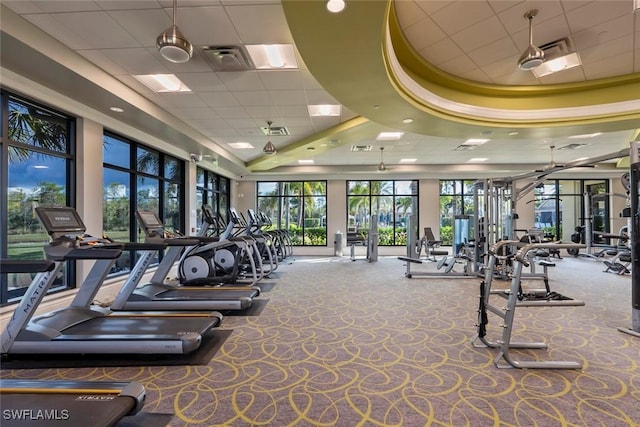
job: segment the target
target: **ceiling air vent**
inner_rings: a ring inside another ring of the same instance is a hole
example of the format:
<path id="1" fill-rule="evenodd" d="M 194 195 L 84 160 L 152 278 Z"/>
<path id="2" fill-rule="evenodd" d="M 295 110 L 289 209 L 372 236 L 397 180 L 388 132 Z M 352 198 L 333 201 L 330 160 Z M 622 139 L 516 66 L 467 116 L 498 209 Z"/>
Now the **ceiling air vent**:
<path id="1" fill-rule="evenodd" d="M 370 145 L 363 145 L 355 146 L 356 145 L 352 146 L 351 147 L 350 151 L 355 152 L 365 152 L 372 151 L 372 148 L 374 148 Z"/>
<path id="2" fill-rule="evenodd" d="M 244 47 L 240 46 L 208 46 L 203 48 L 203 51 L 207 60 L 216 71 L 246 71 L 254 69 L 254 67 Z"/>
<path id="3" fill-rule="evenodd" d="M 462 144 L 453 149 L 453 151 L 469 151 L 474 149 L 475 147 L 476 149 L 476 145 L 470 145 Z"/>
<path id="4" fill-rule="evenodd" d="M 566 55 L 574 51 L 572 44 L 568 38 L 564 38 L 557 40 L 553 41 L 540 46 L 540 49 L 544 50 L 545 56 L 545 60 L 556 58 Z"/>
<path id="5" fill-rule="evenodd" d="M 283 126 L 271 126 L 270 128 L 268 127 L 262 127 L 260 128 L 264 135 L 273 136 L 286 136 L 290 135 L 290 134 L 287 128 Z"/>

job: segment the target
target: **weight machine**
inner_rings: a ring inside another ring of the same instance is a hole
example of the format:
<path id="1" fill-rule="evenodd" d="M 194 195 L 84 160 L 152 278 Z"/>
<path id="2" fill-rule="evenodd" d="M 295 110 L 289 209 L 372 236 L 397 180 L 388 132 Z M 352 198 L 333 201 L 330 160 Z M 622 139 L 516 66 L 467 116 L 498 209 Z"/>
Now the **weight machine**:
<path id="1" fill-rule="evenodd" d="M 407 219 L 407 256 L 398 256 L 398 259 L 405 262 L 406 268 L 405 277 L 409 278 L 422 276 L 433 277 L 451 277 L 470 276 L 475 274 L 477 265 L 474 261 L 473 248 L 466 244 L 462 247 L 458 254 L 454 256 L 444 255 L 437 263 L 437 267 L 438 271 L 423 271 L 417 272 L 412 270 L 413 265 L 423 264 L 423 260 L 419 256 L 419 250 L 423 244 L 418 237 L 418 233 L 417 220 L 415 215 L 410 215 Z M 454 266 L 459 263 L 464 265 L 463 272 L 453 270 Z"/>
<path id="2" fill-rule="evenodd" d="M 583 248 L 584 245 L 569 243 L 526 243 L 514 240 L 504 240 L 491 246 L 484 280 L 480 284 L 480 299 L 478 313 L 478 333 L 471 343 L 476 347 L 483 347 L 496 348 L 500 350 L 494 361 L 495 367 L 502 368 L 514 367 L 519 368 L 566 369 L 582 369 L 582 363 L 571 361 L 520 361 L 513 358 L 510 353 L 510 348 L 531 349 L 545 349 L 547 345 L 541 342 L 512 342 L 511 337 L 516 308 L 521 307 L 562 306 L 584 306 L 585 302 L 566 297 L 555 292 L 551 292 L 547 284 L 544 290 L 525 290 L 522 283 L 523 276 L 523 268 L 530 265 L 531 261 L 529 253 L 536 250 L 558 248 Z M 519 249 L 510 256 L 514 265 L 510 289 L 504 291 L 491 289 L 498 260 L 506 251 L 500 249 L 509 246 Z M 486 338 L 489 311 L 504 320 L 501 339 L 491 341 Z M 490 297 L 494 295 L 507 299 L 507 307 L 499 307 L 493 303 Z M 508 365 L 500 364 L 500 359 L 504 359 Z"/>
<path id="3" fill-rule="evenodd" d="M 632 324 L 631 328 L 617 328 L 620 331 L 640 338 L 640 218 L 638 210 L 640 206 L 640 141 L 633 141 L 630 145 L 630 209 L 631 227 L 630 231 L 631 243 L 631 282 L 632 290 L 631 297 L 632 311 L 631 315 L 632 319 Z"/>

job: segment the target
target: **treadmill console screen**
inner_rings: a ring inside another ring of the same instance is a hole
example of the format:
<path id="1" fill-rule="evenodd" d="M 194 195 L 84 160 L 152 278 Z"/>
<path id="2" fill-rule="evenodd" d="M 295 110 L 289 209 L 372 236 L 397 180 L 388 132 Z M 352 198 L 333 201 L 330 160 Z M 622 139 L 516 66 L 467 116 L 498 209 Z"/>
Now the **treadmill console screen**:
<path id="1" fill-rule="evenodd" d="M 37 207 L 36 212 L 40 220 L 47 231 L 50 235 L 59 234 L 77 234 L 86 232 L 86 228 L 76 210 L 70 207 Z"/>
<path id="2" fill-rule="evenodd" d="M 160 228 L 161 229 L 164 227 L 162 223 L 154 212 L 148 211 L 137 211 L 138 218 L 144 228 L 148 230 L 151 229 L 156 229 Z"/>

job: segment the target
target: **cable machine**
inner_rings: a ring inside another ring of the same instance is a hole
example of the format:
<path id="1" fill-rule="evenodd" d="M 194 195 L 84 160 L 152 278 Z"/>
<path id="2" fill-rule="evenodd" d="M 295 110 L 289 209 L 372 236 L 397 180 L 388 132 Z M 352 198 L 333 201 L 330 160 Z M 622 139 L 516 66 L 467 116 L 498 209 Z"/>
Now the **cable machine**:
<path id="1" fill-rule="evenodd" d="M 631 228 L 630 232 L 631 242 L 631 274 L 632 278 L 631 282 L 632 288 L 631 300 L 632 306 L 632 324 L 631 329 L 625 328 L 618 328 L 619 331 L 640 337 L 640 218 L 638 210 L 640 206 L 640 141 L 632 141 L 630 149 L 630 192 Z"/>

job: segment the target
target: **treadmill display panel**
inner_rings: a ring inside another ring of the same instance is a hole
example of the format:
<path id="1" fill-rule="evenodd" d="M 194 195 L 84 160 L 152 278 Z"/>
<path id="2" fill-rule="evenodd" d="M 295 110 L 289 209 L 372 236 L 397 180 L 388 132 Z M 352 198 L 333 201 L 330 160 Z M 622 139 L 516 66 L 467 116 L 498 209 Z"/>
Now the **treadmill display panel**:
<path id="1" fill-rule="evenodd" d="M 36 212 L 44 227 L 50 235 L 77 234 L 84 233 L 86 228 L 75 208 L 67 207 L 37 207 Z"/>
<path id="2" fill-rule="evenodd" d="M 162 223 L 154 212 L 148 211 L 137 211 L 138 217 L 144 228 L 148 229 L 152 229 L 163 228 L 163 224 Z"/>

